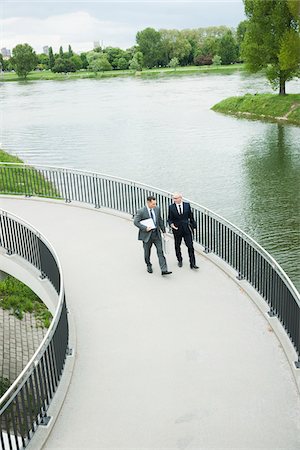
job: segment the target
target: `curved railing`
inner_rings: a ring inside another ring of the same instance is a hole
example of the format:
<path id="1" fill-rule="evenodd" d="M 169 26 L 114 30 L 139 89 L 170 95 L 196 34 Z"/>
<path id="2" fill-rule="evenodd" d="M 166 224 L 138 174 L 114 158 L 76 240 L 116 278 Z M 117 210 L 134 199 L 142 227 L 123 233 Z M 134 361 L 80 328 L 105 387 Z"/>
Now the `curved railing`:
<path id="1" fill-rule="evenodd" d="M 297 368 L 300 368 L 300 297 L 298 292 L 291 281 L 280 266 L 265 250 L 246 234 L 229 222 L 218 215 L 198 204 L 191 202 L 192 207 L 197 225 L 195 236 L 196 242 L 203 246 L 205 252 L 213 252 L 236 270 L 238 278 L 247 280 L 265 300 L 270 308 L 270 314 L 278 317 L 286 331 L 296 351 L 298 359 L 295 363 Z M 143 206 L 147 195 L 155 194 L 165 221 L 171 198 L 170 193 L 138 183 L 127 180 L 100 174 L 72 169 L 42 166 L 31 166 L 19 164 L 0 163 L 0 192 L 8 194 L 22 194 L 28 196 L 50 197 L 70 202 L 75 201 L 93 205 L 97 208 L 110 208 L 133 215 L 139 208 Z"/>
<path id="2" fill-rule="evenodd" d="M 61 266 L 54 250 L 44 237 L 29 224 L 9 213 L 0 209 L 0 246 L 6 250 L 7 255 L 19 255 L 39 271 L 41 278 L 47 278 L 52 284 L 57 295 L 57 304 L 56 311 L 46 335 L 35 353 L 24 369 L 0 400 L 0 416 L 1 424 L 0 439 L 3 450 L 24 448 L 28 444 L 37 428 L 41 424 L 46 424 L 48 420 L 47 411 L 53 396 L 58 386 L 64 366 L 67 353 L 69 332 L 63 280 Z"/>

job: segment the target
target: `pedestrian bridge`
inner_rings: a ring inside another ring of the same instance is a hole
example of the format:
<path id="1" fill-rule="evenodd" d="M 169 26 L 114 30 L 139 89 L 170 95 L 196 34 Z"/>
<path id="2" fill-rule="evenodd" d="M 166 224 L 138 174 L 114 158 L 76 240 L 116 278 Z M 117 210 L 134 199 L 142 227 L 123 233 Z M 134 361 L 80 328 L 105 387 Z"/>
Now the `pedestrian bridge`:
<path id="1" fill-rule="evenodd" d="M 81 201 L 66 202 L 56 199 L 26 198 L 7 195 L 0 197 L 0 208 L 31 224 L 46 240 L 41 247 L 41 258 L 47 244 L 55 253 L 48 272 L 41 270 L 45 278 L 30 273 L 28 260 L 21 259 L 17 251 L 6 251 L 9 244 L 0 251 L 0 270 L 9 272 L 27 282 L 51 305 L 53 286 L 64 290 L 68 310 L 69 338 L 63 369 L 55 390 L 55 377 L 47 372 L 56 353 L 55 346 L 47 355 L 42 367 L 47 373 L 43 382 L 39 382 L 39 374 L 43 379 L 43 370 L 37 370 L 37 382 L 33 376 L 33 398 L 19 386 L 14 389 L 14 396 L 23 393 L 14 410 L 6 416 L 5 405 L 1 398 L 2 426 L 1 441 L 4 449 L 26 446 L 33 449 L 169 449 L 282 449 L 297 450 L 300 445 L 300 383 L 298 352 L 293 330 L 288 335 L 285 320 L 278 320 L 279 308 L 272 305 L 245 278 L 245 272 L 229 265 L 206 245 L 196 244 L 198 271 L 190 270 L 186 248 L 183 269 L 177 266 L 173 248 L 167 256 L 168 265 L 173 274 L 168 277 L 161 276 L 156 254 L 152 256 L 154 274 L 147 273 L 140 242 L 130 214 L 105 207 L 97 208 Z M 26 410 L 26 398 L 38 405 L 38 385 L 45 388 L 52 385 L 52 393 L 37 415 L 27 412 L 17 425 L 7 426 L 14 414 L 18 417 Z M 60 282 L 55 281 L 53 259 L 59 262 Z M 299 327 L 298 297 L 292 314 Z M 2 213 L 6 230 L 10 214 Z M 30 428 L 29 415 L 34 416 L 35 424 Z M 23 241 L 30 239 L 22 233 Z M 269 291 L 274 290 L 269 282 Z"/>

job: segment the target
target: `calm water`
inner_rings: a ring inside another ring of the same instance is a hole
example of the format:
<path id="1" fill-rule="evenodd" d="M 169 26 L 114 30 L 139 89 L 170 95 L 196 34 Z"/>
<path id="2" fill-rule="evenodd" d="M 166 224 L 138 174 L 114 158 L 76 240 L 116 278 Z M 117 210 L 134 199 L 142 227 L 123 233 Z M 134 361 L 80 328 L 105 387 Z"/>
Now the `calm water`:
<path id="1" fill-rule="evenodd" d="M 250 234 L 276 258 L 299 289 L 300 285 L 300 233 L 299 226 L 300 204 L 299 192 L 300 180 L 300 127 L 240 119 L 211 112 L 210 107 L 223 98 L 248 92 L 272 92 L 265 80 L 258 77 L 246 77 L 240 74 L 228 75 L 203 75 L 143 80 L 137 79 L 82 80 L 68 81 L 45 81 L 25 83 L 6 83 L 1 86 L 1 140 L 3 148 L 19 156 L 28 163 L 50 164 L 91 170 L 136 180 L 170 191 L 178 190 L 183 192 L 184 196 L 213 210 L 234 223 Z M 300 82 L 292 82 L 287 85 L 288 92 L 300 92 Z"/>

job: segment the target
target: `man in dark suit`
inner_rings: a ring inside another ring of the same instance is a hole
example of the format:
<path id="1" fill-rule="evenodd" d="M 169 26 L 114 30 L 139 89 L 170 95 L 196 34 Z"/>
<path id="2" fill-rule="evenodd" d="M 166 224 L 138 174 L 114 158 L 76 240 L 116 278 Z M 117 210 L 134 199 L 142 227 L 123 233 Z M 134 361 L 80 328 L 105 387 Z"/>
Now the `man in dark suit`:
<path id="1" fill-rule="evenodd" d="M 190 264 L 190 269 L 197 269 L 199 268 L 196 264 L 194 249 L 193 244 L 193 229 L 196 228 L 196 223 L 194 219 L 190 204 L 184 201 L 183 203 L 182 194 L 177 193 L 173 193 L 173 199 L 174 203 L 169 206 L 168 218 L 168 222 L 173 231 L 174 237 L 175 249 L 176 255 L 178 262 L 178 266 L 182 268 L 182 256 L 180 246 L 183 238 L 186 245 L 188 249 Z"/>
<path id="2" fill-rule="evenodd" d="M 152 273 L 153 271 L 150 259 L 151 249 L 153 243 L 156 247 L 162 275 L 168 275 L 173 272 L 168 271 L 167 264 L 165 257 L 163 254 L 162 245 L 161 232 L 166 233 L 165 226 L 161 217 L 159 208 L 156 204 L 156 200 L 154 196 L 147 196 L 147 205 L 139 210 L 134 217 L 134 225 L 138 227 L 139 229 L 138 239 L 143 241 L 144 253 L 145 262 L 147 266 L 147 272 Z M 151 226 L 146 222 L 151 222 L 153 226 Z M 143 224 L 144 220 L 147 225 Z"/>

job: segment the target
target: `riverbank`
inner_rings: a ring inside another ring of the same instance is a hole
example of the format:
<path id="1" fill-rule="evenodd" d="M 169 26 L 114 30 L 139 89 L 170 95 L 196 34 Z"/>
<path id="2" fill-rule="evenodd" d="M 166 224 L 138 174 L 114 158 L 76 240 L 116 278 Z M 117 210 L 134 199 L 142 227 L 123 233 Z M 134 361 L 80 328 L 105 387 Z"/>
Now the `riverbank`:
<path id="1" fill-rule="evenodd" d="M 27 168 L 25 172 L 23 167 L 16 166 L 8 172 L 6 166 L 1 164 L 2 163 L 11 163 L 24 164 L 23 160 L 6 152 L 2 148 L 0 151 L 0 193 L 19 195 L 24 193 L 24 185 L 27 185 L 27 195 L 36 195 L 59 199 L 60 198 L 60 194 L 53 184 L 47 179 L 47 175 L 33 167 Z"/>
<path id="2" fill-rule="evenodd" d="M 96 74 L 87 70 L 83 70 L 72 73 L 54 73 L 49 70 L 47 71 L 34 71 L 29 73 L 25 81 L 45 80 L 62 80 L 85 79 L 96 79 L 120 77 L 143 77 L 174 76 L 209 73 L 216 74 L 229 74 L 238 71 L 244 70 L 244 64 L 233 64 L 235 65 L 213 66 L 214 65 L 206 66 L 193 66 L 177 67 L 176 69 L 170 68 L 146 69 L 142 71 L 124 70 L 116 70 L 103 72 Z M 14 81 L 24 81 L 18 77 L 16 73 L 6 72 L 8 73 L 2 73 L 1 77 L 1 81 L 5 82 Z"/>
<path id="3" fill-rule="evenodd" d="M 281 122 L 295 124 L 300 126 L 300 94 L 290 94 L 283 96 L 276 94 L 247 94 L 240 97 L 230 97 L 213 106 L 211 109 L 218 112 L 255 119 L 264 119 L 280 121 Z"/>

